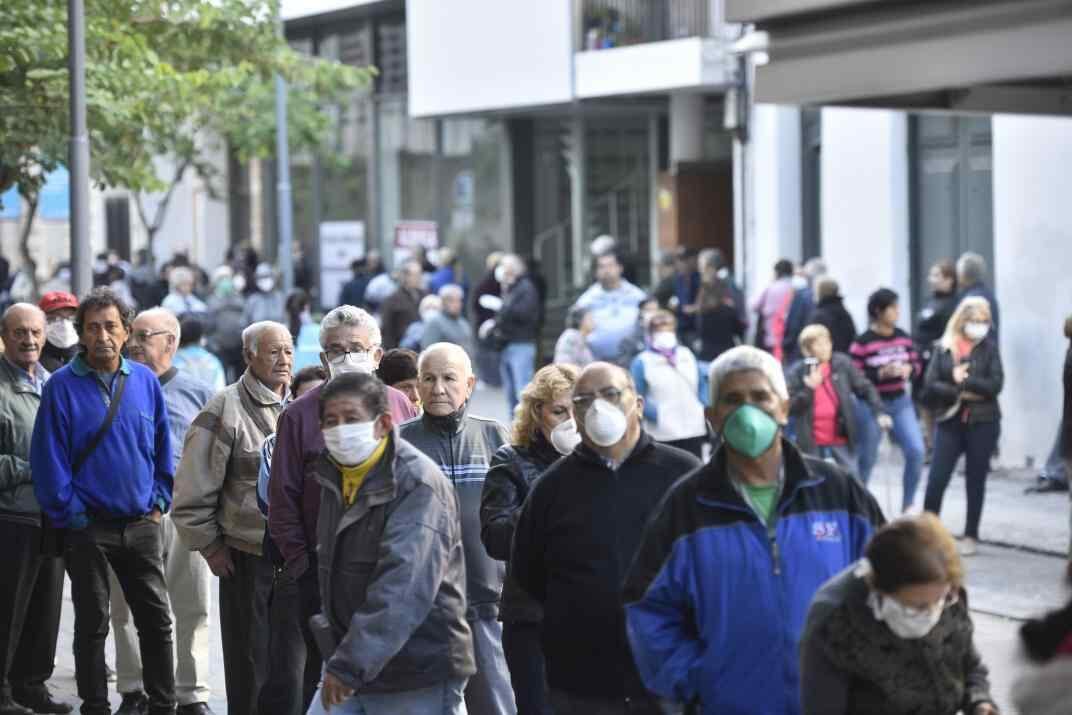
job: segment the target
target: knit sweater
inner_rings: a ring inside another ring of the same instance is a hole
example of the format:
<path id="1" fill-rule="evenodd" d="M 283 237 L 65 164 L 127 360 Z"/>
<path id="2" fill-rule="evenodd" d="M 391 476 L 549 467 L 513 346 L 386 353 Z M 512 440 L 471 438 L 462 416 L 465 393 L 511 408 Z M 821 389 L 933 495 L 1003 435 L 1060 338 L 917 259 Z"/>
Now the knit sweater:
<path id="1" fill-rule="evenodd" d="M 851 346 L 850 353 L 856 366 L 874 385 L 883 399 L 890 400 L 898 398 L 905 394 L 907 383 L 905 378 L 880 376 L 880 371 L 888 365 L 902 363 L 909 364 L 913 369 L 913 378 L 922 374 L 922 364 L 912 338 L 902 330 L 895 328 L 892 335 L 881 336 L 871 328 L 861 334 Z"/>

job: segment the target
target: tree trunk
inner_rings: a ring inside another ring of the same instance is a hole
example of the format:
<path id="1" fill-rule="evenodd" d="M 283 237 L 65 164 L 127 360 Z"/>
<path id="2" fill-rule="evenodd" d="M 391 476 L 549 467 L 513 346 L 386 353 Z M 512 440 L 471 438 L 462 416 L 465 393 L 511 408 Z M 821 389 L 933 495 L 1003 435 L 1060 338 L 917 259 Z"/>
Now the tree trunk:
<path id="1" fill-rule="evenodd" d="M 149 265 L 155 267 L 154 241 L 156 235 L 162 227 L 171 198 L 176 187 L 191 164 L 190 160 L 185 160 L 178 165 L 161 201 L 158 205 L 151 222 L 145 209 L 143 195 L 139 192 L 134 195 L 137 212 L 139 219 L 147 233 L 147 244 L 146 248 Z"/>
<path id="2" fill-rule="evenodd" d="M 19 247 L 24 269 L 28 271 L 30 276 L 34 300 L 39 299 L 39 282 L 37 272 L 37 265 L 31 254 L 29 242 L 38 207 L 39 196 L 35 194 L 28 199 L 29 206 L 20 235 Z"/>

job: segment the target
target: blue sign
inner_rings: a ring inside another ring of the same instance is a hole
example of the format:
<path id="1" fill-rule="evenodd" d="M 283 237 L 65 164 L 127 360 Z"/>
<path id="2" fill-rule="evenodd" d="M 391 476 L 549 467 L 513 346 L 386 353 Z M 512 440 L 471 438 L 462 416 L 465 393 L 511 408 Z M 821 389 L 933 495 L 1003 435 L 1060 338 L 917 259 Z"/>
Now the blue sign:
<path id="1" fill-rule="evenodd" d="M 69 174 L 66 168 L 61 167 L 49 173 L 39 195 L 38 213 L 42 219 L 66 220 L 69 218 L 70 189 L 69 184 Z"/>
<path id="2" fill-rule="evenodd" d="M 18 219 L 21 212 L 21 199 L 16 186 L 12 186 L 8 191 L 0 195 L 0 219 Z"/>

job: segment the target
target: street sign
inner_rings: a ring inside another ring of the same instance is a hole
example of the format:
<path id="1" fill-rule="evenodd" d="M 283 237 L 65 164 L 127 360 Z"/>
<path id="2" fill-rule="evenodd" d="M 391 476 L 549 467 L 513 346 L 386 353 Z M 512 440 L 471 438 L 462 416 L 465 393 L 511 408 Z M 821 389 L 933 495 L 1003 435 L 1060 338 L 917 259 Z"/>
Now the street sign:
<path id="1" fill-rule="evenodd" d="M 405 220 L 396 222 L 393 248 L 392 265 L 397 268 L 401 263 L 413 256 L 416 247 L 422 246 L 427 254 L 438 247 L 437 223 L 433 221 Z"/>

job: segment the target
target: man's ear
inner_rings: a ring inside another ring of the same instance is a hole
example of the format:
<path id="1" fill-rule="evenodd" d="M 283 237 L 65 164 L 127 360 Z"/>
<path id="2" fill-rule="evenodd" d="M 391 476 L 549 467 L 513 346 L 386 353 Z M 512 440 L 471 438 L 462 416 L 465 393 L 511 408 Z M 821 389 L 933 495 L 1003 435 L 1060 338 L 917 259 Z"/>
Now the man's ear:
<path id="1" fill-rule="evenodd" d="M 475 389 L 476 382 L 476 378 L 474 375 L 470 375 L 467 379 L 467 397 L 471 397 Z"/>
<path id="2" fill-rule="evenodd" d="M 711 428 L 717 433 L 721 432 L 722 425 L 717 421 L 715 408 L 711 407 L 705 407 L 704 410 L 705 417 Z"/>
<path id="3" fill-rule="evenodd" d="M 380 417 L 377 421 L 376 428 L 374 432 L 375 439 L 381 439 L 388 434 L 392 432 L 394 425 L 394 420 L 392 415 L 388 412 L 380 416 Z"/>
<path id="4" fill-rule="evenodd" d="M 330 375 L 330 365 L 328 361 L 327 356 L 325 352 L 321 351 L 319 355 L 320 362 L 326 372 L 327 371 Z"/>
<path id="5" fill-rule="evenodd" d="M 373 350 L 371 355 L 374 369 L 378 369 L 380 363 L 384 354 L 382 347 L 376 346 Z"/>
<path id="6" fill-rule="evenodd" d="M 251 351 L 247 350 L 243 350 L 243 357 L 245 365 L 248 366 L 250 365 L 253 358 L 254 357 Z"/>

